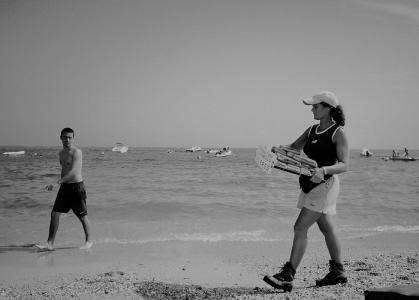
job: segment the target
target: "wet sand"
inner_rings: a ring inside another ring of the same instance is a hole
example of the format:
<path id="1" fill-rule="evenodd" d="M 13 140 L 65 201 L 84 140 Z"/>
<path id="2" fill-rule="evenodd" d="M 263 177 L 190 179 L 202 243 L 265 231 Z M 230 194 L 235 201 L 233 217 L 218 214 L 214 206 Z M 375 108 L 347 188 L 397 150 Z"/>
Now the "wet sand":
<path id="1" fill-rule="evenodd" d="M 363 299 L 365 289 L 405 284 L 419 283 L 419 235 L 414 233 L 381 233 L 370 237 L 343 239 L 342 246 L 345 266 L 349 280 L 347 284 L 319 288 L 315 287 L 315 280 L 324 276 L 328 270 L 328 256 L 326 247 L 323 241 L 319 239 L 310 240 L 305 257 L 297 272 L 293 292 L 285 293 L 272 289 L 261 280 L 264 275 L 276 273 L 289 256 L 290 242 L 166 242 L 146 244 L 97 244 L 87 251 L 78 250 L 80 245 L 62 247 L 58 244 L 54 252 L 39 252 L 31 245 L 0 245 L 0 299 L 158 299 Z"/>

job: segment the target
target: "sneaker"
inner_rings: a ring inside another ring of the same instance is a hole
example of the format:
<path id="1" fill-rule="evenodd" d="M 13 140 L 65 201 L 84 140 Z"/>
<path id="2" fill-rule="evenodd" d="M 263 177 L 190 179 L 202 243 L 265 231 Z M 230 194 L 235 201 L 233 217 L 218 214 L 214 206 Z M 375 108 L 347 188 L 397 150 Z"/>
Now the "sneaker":
<path id="1" fill-rule="evenodd" d="M 292 282 L 294 278 L 296 272 L 292 266 L 290 262 L 286 262 L 284 266 L 282 268 L 281 272 L 271 276 L 266 275 L 263 279 L 266 283 L 273 287 L 277 289 L 281 289 L 287 292 L 291 292 L 293 286 Z"/>
<path id="2" fill-rule="evenodd" d="M 347 279 L 343 265 L 339 263 L 337 263 L 333 260 L 329 260 L 329 272 L 324 278 L 317 280 L 316 281 L 316 286 L 320 286 L 335 285 L 341 283 L 347 283 Z"/>

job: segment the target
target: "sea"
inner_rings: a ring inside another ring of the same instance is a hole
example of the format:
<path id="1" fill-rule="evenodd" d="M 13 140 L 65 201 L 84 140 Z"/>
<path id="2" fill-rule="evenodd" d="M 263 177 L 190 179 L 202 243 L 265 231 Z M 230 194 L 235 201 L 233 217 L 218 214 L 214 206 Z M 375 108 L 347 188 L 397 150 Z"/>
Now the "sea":
<path id="1" fill-rule="evenodd" d="M 93 242 L 103 246 L 115 244 L 143 244 L 179 241 L 216 243 L 225 241 L 256 242 L 292 241 L 294 223 L 299 211 L 296 206 L 299 193 L 298 176 L 274 169 L 271 174 L 264 173 L 256 164 L 254 159 L 256 148 L 232 149 L 233 155 L 225 157 L 216 157 L 203 151 L 190 153 L 183 148 L 131 148 L 125 153 L 112 152 L 110 148 L 90 147 L 83 148 L 83 177 L 87 192 L 88 214 L 91 224 Z M 412 239 L 419 231 L 419 162 L 387 161 L 382 158 L 391 154 L 391 150 L 372 150 L 374 154 L 370 157 L 362 157 L 359 150 L 351 150 L 349 171 L 340 175 L 341 189 L 337 209 L 336 222 L 339 235 L 344 239 L 363 237 L 389 232 L 412 233 Z M 0 246 L 36 243 L 47 239 L 51 209 L 58 190 L 56 183 L 61 173 L 58 158 L 59 147 L 0 147 Z M 71 211 L 62 216 L 55 245 L 80 245 L 84 238 L 81 224 Z M 2 152 L 26 150 L 23 156 L 5 156 Z M 317 227 L 313 225 L 314 239 L 322 238 Z M 53 191 L 46 191 L 45 186 L 55 184 Z M 419 156 L 419 151 L 411 151 L 411 156 Z"/>

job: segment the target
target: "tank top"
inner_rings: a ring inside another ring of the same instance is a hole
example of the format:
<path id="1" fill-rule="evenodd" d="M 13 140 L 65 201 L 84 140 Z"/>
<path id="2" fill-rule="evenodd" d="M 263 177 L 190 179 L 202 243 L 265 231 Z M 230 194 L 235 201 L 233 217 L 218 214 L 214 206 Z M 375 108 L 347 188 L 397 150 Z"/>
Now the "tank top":
<path id="1" fill-rule="evenodd" d="M 309 131 L 307 143 L 304 146 L 303 150 L 307 157 L 316 161 L 319 167 L 328 166 L 336 164 L 338 159 L 337 158 L 336 146 L 332 139 L 335 133 L 340 126 L 335 123 L 318 134 L 317 130 L 320 124 L 312 125 Z"/>

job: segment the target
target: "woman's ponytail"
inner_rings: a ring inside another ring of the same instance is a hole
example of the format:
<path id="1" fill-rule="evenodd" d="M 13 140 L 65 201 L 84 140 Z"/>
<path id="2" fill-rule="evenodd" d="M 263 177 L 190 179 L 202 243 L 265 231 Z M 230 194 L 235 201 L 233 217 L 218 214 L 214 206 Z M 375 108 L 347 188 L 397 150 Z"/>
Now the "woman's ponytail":
<path id="1" fill-rule="evenodd" d="M 339 105 L 336 107 L 331 107 L 330 114 L 331 117 L 336 124 L 340 126 L 344 126 L 345 124 L 345 115 L 341 106 Z"/>

